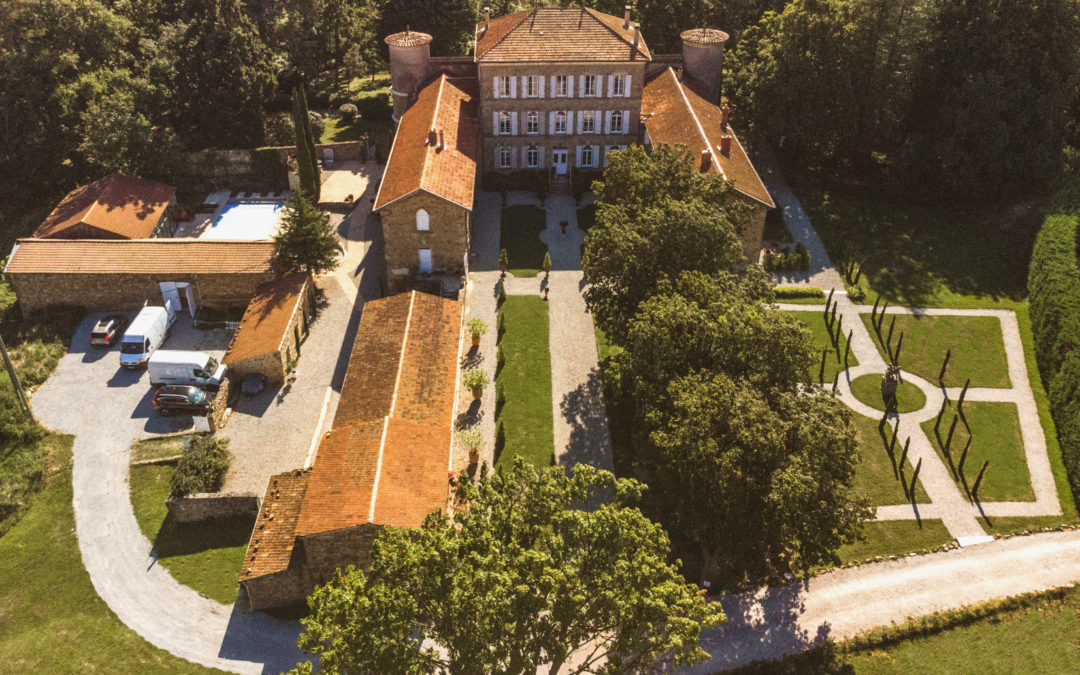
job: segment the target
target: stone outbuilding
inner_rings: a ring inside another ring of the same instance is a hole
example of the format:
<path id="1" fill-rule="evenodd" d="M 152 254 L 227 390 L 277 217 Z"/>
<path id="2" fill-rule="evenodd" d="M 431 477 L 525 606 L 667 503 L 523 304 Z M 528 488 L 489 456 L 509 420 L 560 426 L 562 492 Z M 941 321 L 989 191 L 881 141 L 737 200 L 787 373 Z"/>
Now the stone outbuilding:
<path id="1" fill-rule="evenodd" d="M 176 190 L 172 186 L 121 173 L 115 173 L 74 190 L 68 194 L 48 216 L 33 234 L 33 238 L 72 239 L 139 239 L 172 235 L 174 226 L 171 215 L 176 199 Z"/>
<path id="2" fill-rule="evenodd" d="M 457 386 L 463 334 L 463 303 L 415 291 L 366 303 L 351 354 L 332 427 L 319 444 L 311 469 L 301 469 L 271 476 L 239 577 L 251 607 L 257 610 L 301 604 L 317 585 L 328 582 L 338 568 L 369 565 L 373 540 L 383 527 L 418 528 L 429 513 L 448 507 Z"/>
<path id="3" fill-rule="evenodd" d="M 301 345 L 308 333 L 314 298 L 314 286 L 309 274 L 295 274 L 261 284 L 245 310 L 222 361 L 238 379 L 256 372 L 273 382 L 284 382 L 292 359 L 299 359 Z"/>
<path id="4" fill-rule="evenodd" d="M 199 306 L 226 308 L 246 305 L 261 284 L 273 278 L 274 243 L 267 241 L 241 241 L 173 238 L 94 240 L 32 239 L 17 240 L 3 272 L 15 292 L 22 311 L 28 313 L 54 306 L 75 306 L 90 311 L 124 310 L 168 303 L 176 311 L 187 311 L 193 316 Z"/>
<path id="5" fill-rule="evenodd" d="M 413 103 L 402 115 L 373 208 L 381 215 L 385 245 L 385 257 L 391 291 L 399 291 L 409 287 L 411 281 L 433 275 L 458 275 L 466 271 L 480 140 L 476 80 L 472 78 L 452 78 L 444 74 L 424 86 Z"/>

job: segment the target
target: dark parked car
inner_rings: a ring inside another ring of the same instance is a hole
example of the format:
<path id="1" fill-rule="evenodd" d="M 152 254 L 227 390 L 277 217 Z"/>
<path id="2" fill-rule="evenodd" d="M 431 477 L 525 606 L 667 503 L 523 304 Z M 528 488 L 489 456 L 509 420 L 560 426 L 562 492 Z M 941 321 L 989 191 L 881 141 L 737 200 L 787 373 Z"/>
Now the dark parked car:
<path id="1" fill-rule="evenodd" d="M 186 412 L 194 414 L 205 414 L 209 412 L 214 397 L 198 387 L 179 385 L 167 385 L 159 388 L 154 394 L 153 403 L 155 409 L 159 415 L 168 416 L 176 412 Z"/>
<path id="2" fill-rule="evenodd" d="M 91 345 L 102 347 L 110 347 L 115 344 L 121 339 L 128 324 L 127 318 L 122 315 L 115 314 L 104 317 L 96 323 L 90 334 L 89 340 Z"/>

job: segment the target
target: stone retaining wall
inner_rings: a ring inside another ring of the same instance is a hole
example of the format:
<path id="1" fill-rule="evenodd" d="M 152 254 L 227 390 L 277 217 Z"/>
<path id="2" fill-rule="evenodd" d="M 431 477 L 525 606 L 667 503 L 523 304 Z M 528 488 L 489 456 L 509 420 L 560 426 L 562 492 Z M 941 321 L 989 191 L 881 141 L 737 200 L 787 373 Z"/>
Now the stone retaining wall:
<path id="1" fill-rule="evenodd" d="M 288 185 L 286 162 L 289 156 L 295 154 L 295 146 L 274 146 L 265 148 L 221 150 L 208 149 L 187 154 L 181 173 L 186 181 L 211 189 L 234 189 L 250 186 L 270 190 L 285 189 Z M 333 150 L 335 164 L 352 161 L 366 161 L 368 140 L 361 140 L 316 145 L 317 157 L 322 160 L 324 148 Z"/>
<path id="2" fill-rule="evenodd" d="M 218 391 L 213 400 L 210 412 L 207 415 L 208 424 L 211 432 L 216 432 L 225 426 L 229 410 L 229 402 L 232 389 L 230 377 L 226 377 L 220 386 Z"/>
<path id="3" fill-rule="evenodd" d="M 249 518 L 253 521 L 257 518 L 261 505 L 261 498 L 256 493 L 197 493 L 178 498 L 171 497 L 165 501 L 170 517 L 181 523 L 199 522 L 207 520 L 231 518 Z"/>

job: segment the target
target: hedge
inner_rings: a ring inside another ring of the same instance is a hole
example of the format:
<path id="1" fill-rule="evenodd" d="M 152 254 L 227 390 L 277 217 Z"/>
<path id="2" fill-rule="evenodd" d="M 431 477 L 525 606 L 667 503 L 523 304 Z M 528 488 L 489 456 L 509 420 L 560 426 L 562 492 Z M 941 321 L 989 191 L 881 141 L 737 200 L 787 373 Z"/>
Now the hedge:
<path id="1" fill-rule="evenodd" d="M 791 286 L 787 287 L 775 287 L 775 298 L 780 299 L 825 298 L 825 293 L 821 288 L 815 287 Z"/>
<path id="2" fill-rule="evenodd" d="M 782 248 L 779 253 L 766 252 L 763 264 L 765 270 L 771 272 L 790 272 L 799 271 L 806 272 L 810 270 L 811 255 L 803 244 L 797 243 L 793 251 L 787 247 Z"/>
<path id="3" fill-rule="evenodd" d="M 1080 495 L 1080 353 L 1077 349 L 1080 345 L 1080 272 L 1077 268 L 1077 217 L 1067 215 L 1054 215 L 1046 219 L 1036 239 L 1029 271 L 1028 290 L 1037 361 L 1042 379 L 1048 386 L 1051 413 L 1056 427 L 1064 465 L 1074 495 Z"/>
<path id="4" fill-rule="evenodd" d="M 217 492 L 221 487 L 231 462 L 231 453 L 228 448 L 228 440 L 207 435 L 195 435 L 190 437 L 190 442 L 179 461 L 171 485 L 171 497 L 182 497 L 192 493 Z"/>

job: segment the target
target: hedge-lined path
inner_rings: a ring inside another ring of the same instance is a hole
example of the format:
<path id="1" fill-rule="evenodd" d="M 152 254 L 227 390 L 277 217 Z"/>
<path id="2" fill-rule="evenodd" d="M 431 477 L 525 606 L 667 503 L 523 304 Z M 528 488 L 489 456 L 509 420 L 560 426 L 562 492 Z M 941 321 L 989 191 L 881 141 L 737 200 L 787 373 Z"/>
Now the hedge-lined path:
<path id="1" fill-rule="evenodd" d="M 774 278 L 780 286 L 805 286 L 822 288 L 826 293 L 830 290 L 845 291 L 845 285 L 841 276 L 834 267 L 825 249 L 801 203 L 782 177 L 778 163 L 768 150 L 761 150 L 754 158 L 754 163 L 764 184 L 781 212 L 786 226 L 796 243 L 802 243 L 811 255 L 810 271 L 805 273 L 795 272 L 774 273 Z"/>
<path id="2" fill-rule="evenodd" d="M 547 197 L 543 207 L 546 212 L 546 227 L 539 237 L 547 245 L 552 261 L 552 272 L 547 279 L 542 271 L 536 278 L 518 278 L 509 273 L 503 282 L 507 295 L 542 295 L 546 287 L 549 294 L 549 340 L 552 380 L 552 406 L 555 462 L 566 467 L 582 462 L 610 470 L 613 465 L 593 324 L 581 293 L 584 285 L 581 269 L 581 248 L 585 234 L 577 226 L 577 202 L 567 194 Z M 467 317 L 484 320 L 491 330 L 482 338 L 477 363 L 493 377 L 497 345 L 497 312 L 495 292 L 500 277 L 498 266 L 500 220 L 502 205 L 500 194 L 481 192 L 474 218 L 474 254 L 469 282 Z M 482 398 L 479 425 L 486 440 L 484 458 L 492 462 L 495 432 L 494 413 L 494 387 L 488 387 Z M 506 205 L 540 205 L 532 193 L 513 192 L 508 194 Z M 561 221 L 568 221 L 567 234 L 562 234 Z"/>
<path id="3" fill-rule="evenodd" d="M 702 647 L 714 657 L 685 671 L 702 675 L 763 659 L 772 659 L 801 652 L 827 639 L 842 640 L 890 623 L 991 600 L 1059 587 L 1080 581 L 1080 529 L 1001 539 L 969 547 L 842 569 L 817 576 L 804 583 L 721 597 L 727 620 L 719 628 L 703 632 Z"/>
<path id="4" fill-rule="evenodd" d="M 984 541 L 987 535 L 979 520 L 980 516 L 1025 516 L 1060 515 L 1062 511 L 1047 451 L 1045 437 L 1030 384 L 1023 348 L 1015 313 L 1007 310 L 979 309 L 928 309 L 892 307 L 886 313 L 893 314 L 956 316 L 990 316 L 999 319 L 1012 387 L 1008 388 L 973 388 L 968 390 L 965 401 L 1011 402 L 1017 406 L 1023 444 L 1035 500 L 1026 502 L 999 502 L 971 503 L 956 485 L 949 470 L 920 425 L 935 418 L 946 396 L 952 401 L 958 400 L 961 390 L 957 388 L 942 388 L 910 373 L 902 373 L 905 381 L 916 384 L 928 399 L 922 409 L 889 418 L 891 429 L 898 419 L 898 445 L 910 437 L 908 476 L 920 458 L 923 463 L 919 478 L 930 499 L 928 504 L 902 504 L 881 506 L 876 509 L 876 520 L 941 519 L 951 535 L 963 544 Z M 863 374 L 884 374 L 886 364 L 869 331 L 859 315 L 868 311 L 866 305 L 855 305 L 843 294 L 836 293 L 837 317 L 844 316 L 844 328 L 852 331 L 851 349 L 860 364 L 848 370 L 838 383 L 840 398 L 856 412 L 875 419 L 881 418 L 881 412 L 861 402 L 851 394 L 850 382 Z M 779 304 L 779 310 L 824 312 L 824 305 Z"/>

